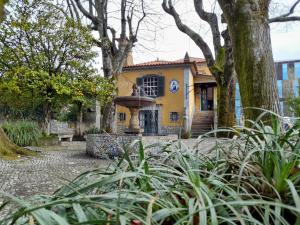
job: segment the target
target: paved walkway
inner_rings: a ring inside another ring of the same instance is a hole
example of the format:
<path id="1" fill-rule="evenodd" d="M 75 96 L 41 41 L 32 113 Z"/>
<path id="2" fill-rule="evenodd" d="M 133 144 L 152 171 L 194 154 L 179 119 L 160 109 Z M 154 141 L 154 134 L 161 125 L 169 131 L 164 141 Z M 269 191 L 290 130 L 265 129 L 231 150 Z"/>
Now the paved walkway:
<path id="1" fill-rule="evenodd" d="M 28 197 L 37 194 L 50 194 L 64 184 L 68 183 L 68 181 L 73 179 L 80 174 L 85 171 L 101 167 L 106 167 L 109 162 L 92 158 L 85 154 L 85 143 L 73 143 L 72 146 L 61 146 L 54 150 L 47 149 L 41 153 L 39 157 L 28 158 L 12 161 L 8 161 L 0 160 L 0 190 L 18 197 Z"/>
<path id="2" fill-rule="evenodd" d="M 50 194 L 52 193 L 61 186 L 67 183 L 83 172 L 97 168 L 104 168 L 109 165 L 109 161 L 92 158 L 85 154 L 85 142 L 73 142 L 71 143 L 64 143 L 62 146 L 54 148 L 44 148 L 39 157 L 25 158 L 13 161 L 5 161 L 0 159 L 0 190 L 18 197 L 28 197 L 37 194 Z M 172 138 L 164 138 L 148 137 L 143 139 L 146 145 L 150 143 L 154 143 L 158 141 L 167 140 L 172 140 Z M 204 152 L 210 149 L 214 142 L 214 138 L 201 144 L 201 152 Z M 192 147 L 196 144 L 196 139 L 182 140 L 182 142 L 188 147 Z"/>

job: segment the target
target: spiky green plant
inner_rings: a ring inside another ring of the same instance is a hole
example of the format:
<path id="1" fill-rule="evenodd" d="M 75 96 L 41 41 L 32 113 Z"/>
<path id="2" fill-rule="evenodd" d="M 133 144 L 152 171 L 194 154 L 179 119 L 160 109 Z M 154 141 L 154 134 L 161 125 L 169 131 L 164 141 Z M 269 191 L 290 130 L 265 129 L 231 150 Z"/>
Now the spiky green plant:
<path id="1" fill-rule="evenodd" d="M 15 122 L 11 122 L 5 123 L 2 127 L 4 131 L 11 141 L 15 143 L 16 145 L 21 146 L 29 146 L 35 144 L 37 144 L 38 140 L 42 135 L 42 131 L 36 122 L 30 121 L 17 121 Z"/>
<path id="2" fill-rule="evenodd" d="M 86 172 L 50 196 L 37 196 L 28 201 L 24 201 L 11 196 L 6 196 L 11 200 L 3 204 L 2 210 L 11 205 L 16 206 L 0 224 L 101 224 L 143 224 L 147 225 L 190 224 L 210 225 L 225 224 L 248 225 L 271 225 L 275 224 L 298 225 L 300 221 L 300 174 L 298 167 L 300 158 L 299 149 L 299 129 L 297 125 L 284 133 L 280 129 L 278 117 L 273 115 L 273 126 L 266 126 L 259 122 L 252 121 L 252 128 L 239 127 L 231 130 L 234 134 L 239 134 L 235 140 L 218 141 L 215 147 L 210 153 L 202 154 L 200 149 L 187 151 L 180 142 L 176 143 L 170 143 L 161 147 L 160 158 L 155 158 L 149 153 L 152 146 L 144 147 L 140 141 L 124 147 L 124 156 L 105 170 L 97 170 Z M 138 158 L 133 160 L 128 153 L 138 145 Z M 198 141 L 202 142 L 204 138 L 200 137 Z"/>

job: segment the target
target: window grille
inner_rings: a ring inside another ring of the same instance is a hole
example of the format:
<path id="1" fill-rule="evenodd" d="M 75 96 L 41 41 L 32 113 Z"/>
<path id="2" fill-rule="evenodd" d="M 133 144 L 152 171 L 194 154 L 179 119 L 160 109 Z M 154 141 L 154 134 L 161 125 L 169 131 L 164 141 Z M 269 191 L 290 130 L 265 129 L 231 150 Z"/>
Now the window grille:
<path id="1" fill-rule="evenodd" d="M 119 121 L 125 121 L 126 119 L 126 113 L 119 113 L 118 116 Z"/>
<path id="2" fill-rule="evenodd" d="M 175 122 L 177 122 L 179 119 L 179 113 L 177 112 L 170 112 L 170 121 Z"/>
<path id="3" fill-rule="evenodd" d="M 150 76 L 148 77 L 144 77 L 143 80 L 143 85 L 144 91 L 147 96 L 151 96 L 155 97 L 158 96 L 158 78 L 155 76 Z"/>

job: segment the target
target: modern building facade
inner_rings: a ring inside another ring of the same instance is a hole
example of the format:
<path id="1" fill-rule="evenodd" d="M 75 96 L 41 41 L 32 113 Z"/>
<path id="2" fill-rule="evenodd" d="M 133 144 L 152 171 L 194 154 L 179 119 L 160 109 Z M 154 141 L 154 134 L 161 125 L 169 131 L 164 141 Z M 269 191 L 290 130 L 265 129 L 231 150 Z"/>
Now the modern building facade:
<path id="1" fill-rule="evenodd" d="M 282 113 L 285 116 L 293 116 L 288 106 L 285 102 L 289 97 L 295 96 L 299 96 L 299 92 L 300 72 L 300 58 L 299 60 L 279 61 L 275 63 L 275 67 L 277 78 L 278 92 L 280 100 L 281 107 Z"/>
<path id="2" fill-rule="evenodd" d="M 299 96 L 300 72 L 300 59 L 298 60 L 276 61 L 275 64 L 275 71 L 277 79 L 277 83 L 279 99 L 280 103 L 281 115 L 283 116 L 292 117 L 293 115 L 291 111 L 289 110 L 289 106 L 286 101 L 289 98 L 295 96 Z M 236 114 L 237 122 L 241 124 L 243 113 L 240 95 L 239 87 L 237 83 L 236 92 Z"/>

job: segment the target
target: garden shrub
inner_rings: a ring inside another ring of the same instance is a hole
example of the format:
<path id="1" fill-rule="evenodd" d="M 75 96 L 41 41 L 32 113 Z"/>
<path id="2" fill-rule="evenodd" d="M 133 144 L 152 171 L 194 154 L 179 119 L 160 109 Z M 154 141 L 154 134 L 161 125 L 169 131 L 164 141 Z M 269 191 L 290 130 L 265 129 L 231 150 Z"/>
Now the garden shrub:
<path id="1" fill-rule="evenodd" d="M 15 143 L 16 145 L 21 146 L 27 146 L 34 145 L 38 143 L 38 139 L 42 136 L 42 132 L 40 128 L 36 122 L 30 121 L 14 121 L 16 122 L 11 122 L 5 123 L 2 127 L 4 131 L 11 141 Z"/>
<path id="2" fill-rule="evenodd" d="M 103 133 L 100 131 L 102 130 L 96 127 L 92 127 L 90 128 L 84 133 L 89 134 L 98 134 Z"/>

